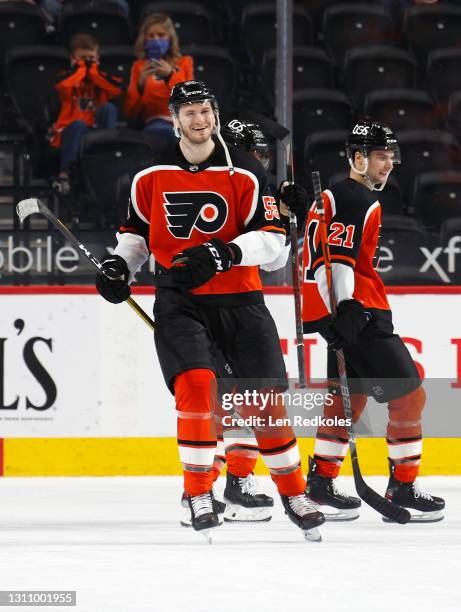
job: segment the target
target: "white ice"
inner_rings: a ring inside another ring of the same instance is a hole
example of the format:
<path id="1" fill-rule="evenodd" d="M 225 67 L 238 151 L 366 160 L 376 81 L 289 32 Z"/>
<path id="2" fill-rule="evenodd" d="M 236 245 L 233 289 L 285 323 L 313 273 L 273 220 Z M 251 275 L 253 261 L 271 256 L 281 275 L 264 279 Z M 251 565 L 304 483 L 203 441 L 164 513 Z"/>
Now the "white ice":
<path id="1" fill-rule="evenodd" d="M 143 610 L 166 612 L 267 612 L 278 611 L 309 612 L 364 611 L 409 612 L 461 610 L 461 601 L 458 592 L 461 575 L 461 477 L 429 477 L 421 479 L 422 488 L 445 498 L 447 503 L 446 518 L 442 523 L 404 526 L 384 524 L 373 510 L 363 506 L 360 519 L 350 523 L 330 523 L 322 528 L 323 543 L 306 543 L 298 529 L 286 519 L 276 498 L 273 521 L 255 526 L 226 524 L 213 532 L 213 544 L 209 547 L 201 535 L 179 526 L 181 479 L 174 477 L 111 478 L 0 478 L 0 590 L 77 590 L 77 607 L 48 609 L 96 612 L 114 611 L 135 612 Z M 377 491 L 383 491 L 386 481 L 382 476 L 366 479 Z M 350 478 L 339 478 L 341 488 L 353 493 L 353 484 Z M 275 491 L 268 478 L 260 478 L 262 489 L 269 493 Z M 45 608 L 22 607 L 17 610 L 36 610 Z M 216 492 L 222 493 L 222 481 Z"/>

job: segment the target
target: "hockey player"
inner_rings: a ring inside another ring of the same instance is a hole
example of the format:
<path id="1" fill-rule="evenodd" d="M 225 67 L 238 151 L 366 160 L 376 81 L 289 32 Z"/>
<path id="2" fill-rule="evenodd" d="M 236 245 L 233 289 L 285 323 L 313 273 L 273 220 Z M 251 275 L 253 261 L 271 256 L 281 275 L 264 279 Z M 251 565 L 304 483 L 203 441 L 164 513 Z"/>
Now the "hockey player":
<path id="1" fill-rule="evenodd" d="M 224 429 L 224 436 L 218 435 L 217 451 L 213 466 L 216 480 L 227 462 L 226 486 L 224 493 L 225 508 L 217 503 L 219 508 L 224 514 L 224 520 L 230 522 L 257 522 L 270 520 L 273 498 L 259 492 L 257 482 L 253 475 L 258 455 L 257 439 L 247 430 L 243 432 L 241 428 Z M 234 118 L 226 123 L 222 128 L 221 133 L 225 142 L 250 153 L 260 162 L 265 170 L 269 170 L 271 160 L 270 155 L 269 144 L 258 123 Z M 294 210 L 298 218 L 298 226 L 302 228 L 305 218 L 306 204 L 308 196 L 304 188 L 296 183 L 283 186 L 283 202 L 281 195 L 282 186 L 277 192 L 276 203 L 284 226 L 288 229 L 289 223 L 289 211 Z M 275 261 L 260 266 L 267 271 L 272 271 L 285 265 L 290 251 L 289 238 L 283 250 Z M 189 524 L 186 517 L 181 524 Z M 186 505 L 187 501 L 183 496 L 182 504 Z"/>
<path id="2" fill-rule="evenodd" d="M 417 512 L 412 515 L 413 521 L 435 521 L 443 519 L 444 500 L 420 491 L 415 483 L 420 464 L 422 448 L 421 416 L 425 401 L 425 395 L 416 367 L 402 339 L 394 333 L 392 317 L 383 282 L 374 267 L 375 255 L 379 247 L 381 216 L 379 196 L 395 164 L 400 163 L 400 152 L 395 135 L 387 126 L 364 120 L 354 126 L 347 140 L 347 154 L 350 165 L 350 176 L 322 193 L 328 230 L 328 241 L 331 253 L 333 286 L 338 306 L 336 319 L 331 320 L 325 270 L 318 231 L 319 217 L 314 203 L 310 209 L 305 232 L 303 270 L 303 317 L 305 333 L 319 332 L 328 342 L 328 379 L 334 380 L 339 378 L 335 353 L 340 348 L 344 350 L 348 381 L 350 385 L 353 420 L 358 420 L 370 395 L 379 403 L 387 403 L 389 414 L 387 437 L 390 473 L 386 496 L 392 502 Z M 334 508 L 337 514 L 327 518 L 348 519 L 357 518 L 360 500 L 340 493 L 334 484 L 347 451 L 348 437 L 344 427 L 319 427 L 316 438 L 314 457 L 309 459 L 308 492 L 310 499 L 317 503 Z M 325 415 L 331 418 L 344 416 L 340 394 L 334 396 L 333 404 L 324 408 Z"/>
<path id="3" fill-rule="evenodd" d="M 98 274 L 97 287 L 102 296 L 116 304 L 130 296 L 129 278 L 152 252 L 158 268 L 156 297 L 154 311 L 156 323 L 155 344 L 166 384 L 175 397 L 178 416 L 178 445 L 184 472 L 184 489 L 188 497 L 194 530 L 207 530 L 219 524 L 212 493 L 214 456 L 216 451 L 216 435 L 213 418 L 216 395 L 216 376 L 220 369 L 215 348 L 220 351 L 240 379 L 249 378 L 265 381 L 275 378 L 283 388 L 286 383 L 286 372 L 274 322 L 264 303 L 257 266 L 276 259 L 284 244 L 285 236 L 273 198 L 267 194 L 265 176 L 259 163 L 244 152 L 225 146 L 219 133 L 219 113 L 215 96 L 201 81 L 186 81 L 175 86 L 170 97 L 170 109 L 179 141 L 175 148 L 134 177 L 128 216 L 120 231 L 114 254 L 103 261 L 103 269 L 111 278 Z M 259 448 L 279 492 L 288 517 L 308 535 L 324 522 L 323 514 L 314 509 L 305 492 L 305 481 L 301 472 L 298 447 L 291 427 L 268 428 L 268 413 L 277 417 L 284 413 L 283 406 L 271 405 L 257 436 Z"/>

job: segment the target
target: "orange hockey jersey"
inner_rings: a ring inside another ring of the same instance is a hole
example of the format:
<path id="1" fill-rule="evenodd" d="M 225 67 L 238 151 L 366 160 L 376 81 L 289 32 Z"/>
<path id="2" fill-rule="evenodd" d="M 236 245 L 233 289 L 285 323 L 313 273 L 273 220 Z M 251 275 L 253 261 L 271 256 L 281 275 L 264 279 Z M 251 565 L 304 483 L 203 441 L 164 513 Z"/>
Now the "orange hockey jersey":
<path id="1" fill-rule="evenodd" d="M 241 235 L 253 231 L 269 232 L 285 236 L 274 198 L 269 194 L 266 176 L 261 164 L 245 151 L 229 146 L 235 172 L 231 175 L 227 166 L 222 146 L 217 141 L 215 150 L 205 162 L 195 166 L 187 163 L 178 146 L 165 153 L 160 163 L 155 163 L 135 176 L 132 185 L 128 216 L 120 231 L 138 234 L 144 237 L 149 250 L 162 268 L 170 268 L 172 257 L 190 247 L 197 246 L 216 237 L 227 243 Z M 222 274 L 218 274 L 205 284 L 190 291 L 197 296 L 211 296 L 260 292 L 262 288 L 258 265 L 234 265 L 230 270 Z"/>
<path id="2" fill-rule="evenodd" d="M 328 227 L 328 241 L 330 249 L 335 296 L 338 302 L 347 299 L 356 299 L 367 309 L 379 316 L 379 311 L 390 311 L 383 282 L 375 268 L 376 256 L 379 245 L 381 222 L 381 207 L 377 197 L 377 192 L 371 191 L 355 180 L 348 178 L 322 193 L 326 220 Z M 319 218 L 315 202 L 310 208 L 306 225 L 303 254 L 303 282 L 302 286 L 303 300 L 303 328 L 305 333 L 313 333 L 321 330 L 331 319 L 323 255 L 320 241 Z"/>

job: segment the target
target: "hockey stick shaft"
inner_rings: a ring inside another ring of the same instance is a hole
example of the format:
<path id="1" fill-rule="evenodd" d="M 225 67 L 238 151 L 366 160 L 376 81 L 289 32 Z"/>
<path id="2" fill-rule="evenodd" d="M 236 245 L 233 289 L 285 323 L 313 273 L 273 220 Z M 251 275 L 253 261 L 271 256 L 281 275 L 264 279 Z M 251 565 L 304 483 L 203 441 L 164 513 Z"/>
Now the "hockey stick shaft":
<path id="1" fill-rule="evenodd" d="M 289 223 L 290 231 L 291 257 L 291 267 L 295 314 L 296 341 L 298 368 L 298 380 L 300 388 L 306 388 L 306 383 L 304 340 L 302 322 L 301 295 L 300 280 L 299 273 L 300 267 L 298 245 L 297 219 L 295 214 L 290 211 Z M 287 179 L 294 184 L 294 172 L 292 142 L 288 137 L 284 145 L 287 170 Z"/>
<path id="2" fill-rule="evenodd" d="M 364 480 L 360 469 L 353 425 L 353 417 L 350 393 L 347 377 L 344 351 L 340 348 L 336 353 L 341 395 L 344 413 L 346 419 L 351 459 L 355 484 L 358 495 L 371 507 L 384 516 L 395 522 L 403 524 L 409 522 L 411 515 L 406 509 L 393 503 L 380 495 L 370 487 Z M 319 172 L 312 172 L 312 179 L 319 220 L 320 239 L 322 247 L 330 305 L 330 310 L 333 317 L 337 314 L 337 306 L 334 292 L 331 256 L 328 241 L 328 232 L 321 190 L 321 185 Z"/>
<path id="3" fill-rule="evenodd" d="M 103 273 L 101 264 L 92 254 L 84 244 L 80 242 L 77 238 L 48 208 L 42 201 L 36 198 L 30 198 L 19 202 L 16 209 L 21 222 L 31 214 L 38 213 L 46 217 L 67 239 L 70 243 L 74 245 L 79 253 L 85 256 L 88 260 L 99 273 Z M 155 329 L 155 323 L 131 296 L 125 301 L 147 325 L 153 330 Z"/>

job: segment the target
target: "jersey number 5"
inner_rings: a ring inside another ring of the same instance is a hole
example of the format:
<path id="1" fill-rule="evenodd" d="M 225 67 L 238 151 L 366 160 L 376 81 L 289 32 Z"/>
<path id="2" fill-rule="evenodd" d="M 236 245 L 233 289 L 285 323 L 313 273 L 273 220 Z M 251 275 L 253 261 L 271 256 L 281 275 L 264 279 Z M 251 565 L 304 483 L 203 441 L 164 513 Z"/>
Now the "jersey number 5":
<path id="1" fill-rule="evenodd" d="M 353 238 L 355 230 L 355 225 L 344 226 L 344 224 L 339 222 L 333 222 L 330 226 L 330 232 L 328 242 L 330 245 L 340 247 L 353 248 Z"/>
<path id="2" fill-rule="evenodd" d="M 269 221 L 276 219 L 280 219 L 279 212 L 275 200 L 272 196 L 263 196 L 263 200 L 265 211 L 265 219 Z"/>

